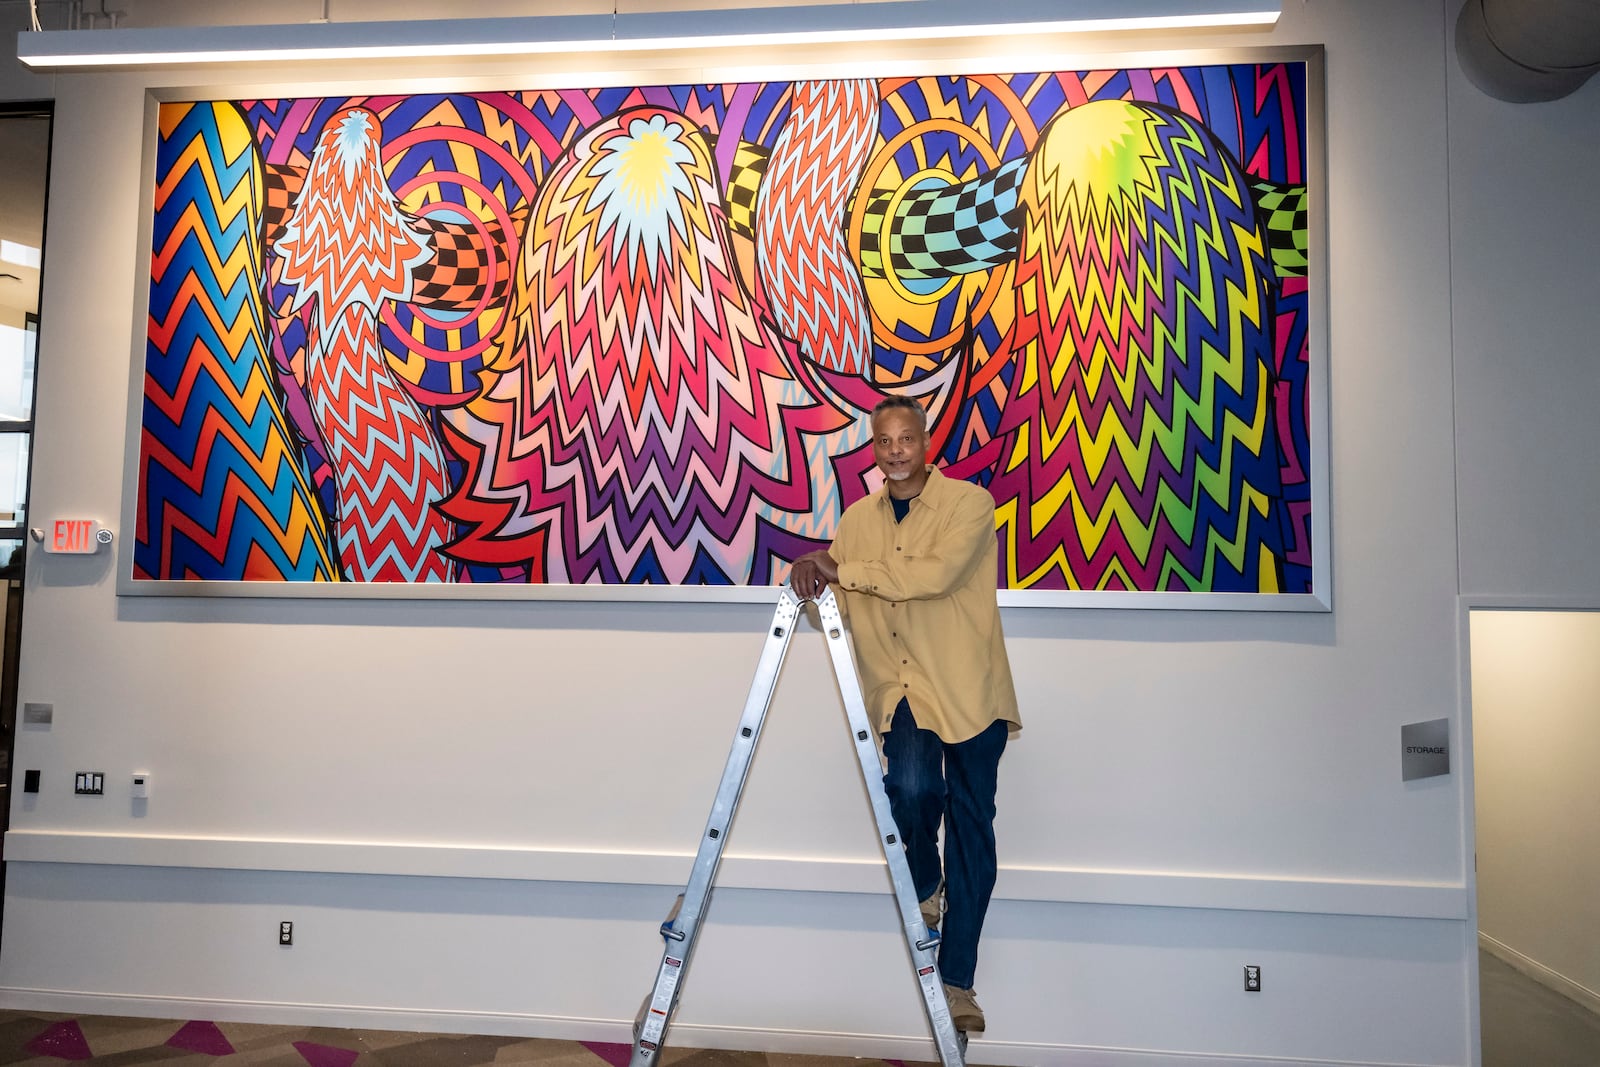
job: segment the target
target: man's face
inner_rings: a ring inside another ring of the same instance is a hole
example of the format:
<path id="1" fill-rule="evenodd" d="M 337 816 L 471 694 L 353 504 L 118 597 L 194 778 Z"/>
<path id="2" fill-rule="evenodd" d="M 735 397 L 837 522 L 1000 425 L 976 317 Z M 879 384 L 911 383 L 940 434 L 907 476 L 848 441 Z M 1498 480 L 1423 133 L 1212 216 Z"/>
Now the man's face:
<path id="1" fill-rule="evenodd" d="M 874 458 L 877 466 L 891 482 L 903 482 L 923 476 L 929 439 L 916 414 L 903 408 L 887 408 L 873 419 L 874 443 Z"/>

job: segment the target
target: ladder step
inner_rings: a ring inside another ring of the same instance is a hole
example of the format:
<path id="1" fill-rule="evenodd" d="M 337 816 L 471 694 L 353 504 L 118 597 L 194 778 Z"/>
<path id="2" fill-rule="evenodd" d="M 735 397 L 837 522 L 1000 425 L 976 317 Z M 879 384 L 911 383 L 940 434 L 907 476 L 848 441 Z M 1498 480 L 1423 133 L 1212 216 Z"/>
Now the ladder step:
<path id="1" fill-rule="evenodd" d="M 684 900 L 684 894 L 680 893 L 676 898 L 675 902 L 669 913 L 660 925 L 660 934 L 664 939 L 674 941 L 681 941 L 686 937 L 684 933 L 676 928 L 676 921 L 681 911 Z"/>

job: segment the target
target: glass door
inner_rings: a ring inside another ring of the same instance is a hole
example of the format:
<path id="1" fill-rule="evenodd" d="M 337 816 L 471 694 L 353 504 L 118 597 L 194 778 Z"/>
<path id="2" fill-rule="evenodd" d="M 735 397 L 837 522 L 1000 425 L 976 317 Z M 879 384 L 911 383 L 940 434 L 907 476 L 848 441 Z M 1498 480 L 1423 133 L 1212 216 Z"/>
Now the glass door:
<path id="1" fill-rule="evenodd" d="M 29 482 L 39 330 L 38 316 L 52 109 L 48 103 L 0 103 L 0 761 L 0 832 L 9 826 L 13 750 L 17 718 L 17 678 L 23 603 L 23 577 L 29 540 L 27 534 Z"/>

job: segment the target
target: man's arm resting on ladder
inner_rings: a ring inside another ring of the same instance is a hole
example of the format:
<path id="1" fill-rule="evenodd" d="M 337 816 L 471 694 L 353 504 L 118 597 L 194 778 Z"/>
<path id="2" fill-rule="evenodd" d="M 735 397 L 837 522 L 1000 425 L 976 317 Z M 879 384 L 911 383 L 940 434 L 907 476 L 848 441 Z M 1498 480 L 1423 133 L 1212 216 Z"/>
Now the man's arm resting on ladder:
<path id="1" fill-rule="evenodd" d="M 801 556 L 794 562 L 790 576 L 790 583 L 796 594 L 803 599 L 813 599 L 821 595 L 828 585 L 838 580 L 838 566 L 827 550 L 817 550 Z"/>

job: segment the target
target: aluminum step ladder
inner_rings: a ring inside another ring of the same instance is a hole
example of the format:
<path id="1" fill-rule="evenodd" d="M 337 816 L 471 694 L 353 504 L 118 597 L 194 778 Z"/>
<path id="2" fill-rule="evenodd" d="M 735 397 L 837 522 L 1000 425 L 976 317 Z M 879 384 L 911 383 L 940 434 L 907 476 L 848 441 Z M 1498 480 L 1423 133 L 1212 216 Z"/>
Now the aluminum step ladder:
<path id="1" fill-rule="evenodd" d="M 728 834 L 803 601 L 786 585 L 781 594 L 684 893 L 660 928 L 665 947 L 652 990 L 635 1021 L 630 1067 L 652 1067 L 664 1045 L 664 1034 L 677 1007 Z M 867 714 L 848 636 L 833 592 L 830 588 L 815 599 L 890 875 L 915 977 L 943 1067 L 965 1067 L 966 1035 L 955 1030 L 936 961 L 939 936 L 924 924 L 911 874 L 883 785 L 879 751 Z"/>

